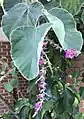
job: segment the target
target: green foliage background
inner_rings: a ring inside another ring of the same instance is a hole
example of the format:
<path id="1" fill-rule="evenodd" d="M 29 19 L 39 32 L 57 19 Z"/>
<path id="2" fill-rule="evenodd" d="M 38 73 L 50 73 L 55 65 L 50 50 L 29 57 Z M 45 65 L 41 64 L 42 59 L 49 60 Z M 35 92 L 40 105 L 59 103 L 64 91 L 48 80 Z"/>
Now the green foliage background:
<path id="1" fill-rule="evenodd" d="M 66 69 L 68 65 L 70 69 L 71 60 L 66 60 L 64 56 L 64 53 L 59 51 L 60 50 L 56 51 L 51 45 L 48 45 L 49 53 L 48 55 L 50 60 L 52 64 L 53 72 L 53 77 L 52 75 L 49 68 L 49 73 L 47 73 L 47 77 L 48 89 L 46 93 L 47 93 L 49 97 L 45 97 L 49 100 L 48 101 L 44 103 L 42 113 L 42 115 L 40 113 L 34 118 L 36 119 L 40 119 L 40 116 L 44 117 L 42 118 L 45 119 L 80 119 L 84 118 L 84 116 L 78 112 L 77 107 L 78 109 L 78 105 L 77 103 L 74 107 L 73 104 L 76 97 L 79 103 L 80 97 L 81 94 L 82 95 L 83 98 L 82 92 L 83 94 L 83 88 L 79 88 L 81 92 L 80 96 L 75 89 L 75 86 L 73 86 L 77 84 L 74 84 L 70 88 L 66 83 Z M 33 110 L 34 100 L 36 100 L 37 85 L 36 87 L 35 82 L 38 79 L 35 79 L 29 83 L 30 86 L 28 87 L 29 95 L 28 100 L 26 99 L 17 100 L 16 104 L 14 106 L 15 114 L 19 115 L 20 119 L 32 119 Z M 49 9 L 56 6 L 61 7 L 61 6 L 69 11 L 71 13 L 75 15 L 80 7 L 80 6 L 83 1 L 79 0 L 60 0 L 62 1 L 56 0 L 52 0 L 49 2 L 42 0 L 42 1 L 40 0 L 45 6 L 48 10 Z M 13 5 L 21 1 L 7 1 L 5 0 L 4 4 L 6 10 L 10 9 Z M 58 40 L 54 32 L 52 31 L 50 31 L 48 35 L 48 38 L 52 40 L 53 40 L 54 43 L 58 43 Z M 14 36 L 10 38 L 14 38 L 16 41 L 11 40 L 12 44 L 15 42 L 16 45 L 17 42 L 17 34 L 14 32 L 18 30 L 19 29 L 17 29 L 13 32 Z M 74 76 L 72 77 L 76 80 L 78 80 L 79 74 L 79 72 L 76 72 Z M 5 18 L 5 25 L 2 26 L 8 25 L 8 22 L 9 20 L 10 22 L 11 15 L 8 20 L 8 21 L 7 20 L 5 16 L 4 20 Z M 5 85 L 5 88 L 11 92 L 10 89 L 10 85 Z M 20 47 L 23 46 L 23 41 L 22 44 L 18 45 L 17 50 L 18 52 L 18 48 L 22 48 Z M 52 22 L 52 17 L 48 20 L 51 22 Z M 14 51 L 15 53 L 16 46 L 15 44 L 14 47 L 15 47 Z M 1 117 L 4 119 L 4 118 L 7 119 L 6 115 L 5 117 Z M 21 61 L 20 63 L 21 68 L 22 68 Z M 21 36 L 22 38 L 21 34 L 20 36 L 18 35 L 20 39 Z M 6 30 L 7 30 L 9 31 L 10 30 L 6 28 Z M 15 83 L 13 83 L 14 85 L 15 88 Z M 16 26 L 14 25 L 16 28 L 17 26 L 16 24 Z M 28 50 L 27 48 L 27 52 L 28 54 Z M 24 48 L 20 49 L 23 50 L 23 49 Z M 24 18 L 23 16 L 22 19 Z M 17 33 L 19 34 L 20 32 Z M 16 56 L 15 59 L 16 61 Z M 25 33 L 27 33 L 26 31 Z M 14 53 L 13 55 L 15 55 Z M 13 90 L 12 88 L 11 90 Z M 7 6 L 8 5 L 10 6 Z M 54 23 L 55 25 L 55 22 Z M 25 30 L 25 27 L 24 28 Z M 31 88 L 32 87 L 34 88 Z M 76 114 L 77 113 L 79 114 Z"/>

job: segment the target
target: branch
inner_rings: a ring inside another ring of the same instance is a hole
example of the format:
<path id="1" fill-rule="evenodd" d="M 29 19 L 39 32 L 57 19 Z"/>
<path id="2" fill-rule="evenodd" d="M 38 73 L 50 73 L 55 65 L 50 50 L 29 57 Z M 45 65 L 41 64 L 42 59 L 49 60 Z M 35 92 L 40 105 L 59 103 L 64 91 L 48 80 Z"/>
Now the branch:
<path id="1" fill-rule="evenodd" d="M 45 56 L 49 67 L 52 74 L 53 74 L 52 66 L 50 65 L 52 65 L 50 61 L 49 60 L 49 59 L 44 51 L 42 50 L 43 55 Z"/>
<path id="2" fill-rule="evenodd" d="M 61 52 L 63 49 L 59 44 L 57 44 L 52 40 L 48 39 L 49 43 L 55 50 L 60 49 Z"/>

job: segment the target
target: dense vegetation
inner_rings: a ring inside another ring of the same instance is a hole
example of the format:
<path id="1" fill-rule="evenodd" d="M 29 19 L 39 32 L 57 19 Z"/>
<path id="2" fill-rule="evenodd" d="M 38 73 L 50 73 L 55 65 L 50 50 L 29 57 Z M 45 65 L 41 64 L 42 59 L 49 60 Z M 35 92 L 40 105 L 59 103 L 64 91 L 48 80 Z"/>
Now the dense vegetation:
<path id="1" fill-rule="evenodd" d="M 80 83 L 84 81 L 84 73 L 82 75 L 82 80 L 80 80 L 81 69 L 68 75 L 67 68 L 72 69 L 74 65 L 73 64 L 74 59 L 82 52 L 83 54 L 83 49 L 84 27 L 84 7 L 83 0 L 52 0 L 48 1 L 40 0 L 37 2 L 33 1 L 27 1 L 25 0 L 21 3 L 16 4 L 16 2 L 11 5 L 14 6 L 10 9 L 7 5 L 5 0 L 4 3 L 5 12 L 2 21 L 2 28 L 5 34 L 8 38 L 11 45 L 11 54 L 13 61 L 13 66 L 6 74 L 6 70 L 8 66 L 7 63 L 3 63 L 3 59 L 2 62 L 1 77 L 1 81 L 3 81 L 3 78 L 11 74 L 12 78 L 8 83 L 4 84 L 4 88 L 10 93 L 12 93 L 13 89 L 19 85 L 18 77 L 16 71 L 17 68 L 24 78 L 29 81 L 28 90 L 28 98 L 21 98 L 16 101 L 16 103 L 8 114 L 3 115 L 2 119 L 14 119 L 12 118 L 19 119 L 60 119 L 84 119 L 84 114 L 80 113 L 79 110 L 80 98 L 84 99 L 84 87 L 81 87 Z M 73 77 L 73 84 L 67 83 L 67 78 L 72 79 Z M 80 86 L 79 91 L 76 90 L 76 86 Z M 82 73 L 84 70 L 82 68 Z M 2 101 L 3 99 L 1 95 Z M 23 3 L 26 2 L 27 4 Z"/>

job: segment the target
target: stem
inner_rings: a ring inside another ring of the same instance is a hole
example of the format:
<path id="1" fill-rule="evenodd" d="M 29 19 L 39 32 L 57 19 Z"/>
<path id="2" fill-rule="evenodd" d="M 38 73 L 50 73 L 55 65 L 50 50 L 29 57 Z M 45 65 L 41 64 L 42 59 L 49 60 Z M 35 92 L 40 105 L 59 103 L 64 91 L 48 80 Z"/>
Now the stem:
<path id="1" fill-rule="evenodd" d="M 20 94 L 21 98 L 25 98 L 24 97 L 21 91 L 20 90 L 19 88 L 17 92 L 18 97 L 18 99 Z"/>
<path id="2" fill-rule="evenodd" d="M 15 69 L 10 69 L 10 70 L 6 72 L 7 73 L 3 75 L 5 76 L 1 76 L 1 81 L 5 79 L 4 78 L 8 77 L 10 73 L 11 72 Z M 18 77 L 14 77 L 12 78 L 16 78 Z"/>
<path id="3" fill-rule="evenodd" d="M 50 63 L 49 59 L 44 51 L 42 49 L 42 52 L 45 56 L 48 63 L 48 65 L 52 74 L 53 74 L 52 66 L 51 65 L 51 61 Z"/>
<path id="4" fill-rule="evenodd" d="M 48 39 L 49 43 L 53 48 L 57 50 L 58 49 L 60 49 L 61 52 L 63 49 L 60 45 L 59 47 L 59 44 L 57 44 L 52 40 Z"/>
<path id="5" fill-rule="evenodd" d="M 6 100 L 0 95 L 0 99 L 3 104 L 7 107 L 8 107 L 8 108 L 12 114 L 17 118 L 15 119 L 20 119 L 19 116 L 14 113 L 14 111 Z"/>

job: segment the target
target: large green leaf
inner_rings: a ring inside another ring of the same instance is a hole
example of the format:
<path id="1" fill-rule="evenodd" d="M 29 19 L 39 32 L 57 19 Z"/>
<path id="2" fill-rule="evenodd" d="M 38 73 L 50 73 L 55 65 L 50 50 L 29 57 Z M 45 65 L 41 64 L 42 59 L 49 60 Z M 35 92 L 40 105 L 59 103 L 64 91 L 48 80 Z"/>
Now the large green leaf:
<path id="1" fill-rule="evenodd" d="M 14 63 L 19 70 L 22 74 L 22 75 L 29 80 L 34 78 L 38 75 L 39 69 L 38 65 L 39 63 L 40 55 L 42 48 L 42 43 L 44 40 L 44 38 L 51 26 L 51 24 L 50 23 L 46 23 L 38 27 L 31 27 L 23 26 L 25 27 L 20 27 L 13 31 L 11 35 L 12 51 L 12 55 L 14 62 Z"/>
<path id="2" fill-rule="evenodd" d="M 6 11 L 10 10 L 15 4 L 22 2 L 22 0 L 4 0 L 4 4 L 4 7 Z M 2 1 L 3 1 L 3 0 L 0 0 Z"/>
<path id="3" fill-rule="evenodd" d="M 83 41 L 81 33 L 76 30 L 76 27 L 74 19 L 72 15 L 67 11 L 61 8 L 54 8 L 50 10 L 49 13 L 54 16 L 58 17 L 64 24 L 65 32 L 65 39 L 61 41 L 59 41 L 64 50 L 68 49 L 73 48 L 78 51 L 80 51 L 82 47 L 83 43 Z M 60 31 L 60 36 L 62 34 Z"/>
<path id="4" fill-rule="evenodd" d="M 27 4 L 21 3 L 20 3 L 16 5 L 12 8 L 3 16 L 2 23 L 2 27 L 5 34 L 9 39 L 10 33 L 11 35 L 12 30 L 16 29 L 18 26 L 28 25 L 31 26 L 29 25 L 34 26 L 35 26 L 39 17 L 41 14 L 42 8 L 43 10 L 43 5 L 42 4 L 38 2 L 36 2 L 32 3 L 32 4 L 28 6 Z"/>
<path id="5" fill-rule="evenodd" d="M 57 17 L 50 14 L 49 14 L 45 9 L 43 13 L 46 15 L 46 16 L 50 23 L 52 23 L 52 27 L 54 31 L 60 42 L 62 45 L 63 40 L 64 42 L 65 35 L 65 31 L 63 22 L 58 18 Z"/>

